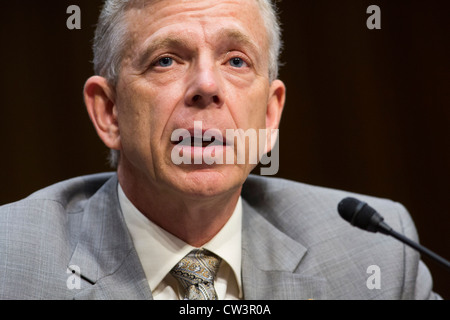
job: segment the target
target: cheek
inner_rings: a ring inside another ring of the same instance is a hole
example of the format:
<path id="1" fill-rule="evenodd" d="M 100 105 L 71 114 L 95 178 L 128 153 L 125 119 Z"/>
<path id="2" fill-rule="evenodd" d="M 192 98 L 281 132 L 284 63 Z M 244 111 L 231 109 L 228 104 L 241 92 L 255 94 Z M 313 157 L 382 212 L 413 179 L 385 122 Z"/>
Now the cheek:
<path id="1" fill-rule="evenodd" d="M 248 91 L 242 93 L 235 96 L 234 102 L 230 102 L 230 106 L 234 106 L 232 111 L 234 120 L 236 120 L 238 128 L 245 129 L 252 128 L 256 129 L 265 128 L 266 116 L 267 104 L 267 100 L 266 96 L 263 91 L 259 90 L 251 90 L 250 92 Z"/>
<path id="2" fill-rule="evenodd" d="M 121 131 L 121 135 L 129 136 L 135 134 L 139 134 L 145 126 L 147 119 L 146 105 L 142 103 L 142 101 L 137 94 L 130 94 L 125 96 L 118 103 L 118 114 L 119 124 Z"/>
<path id="3" fill-rule="evenodd" d="M 159 87 L 161 86 L 152 86 L 145 82 L 138 85 L 135 83 L 122 98 L 124 105 L 121 109 L 121 114 L 119 120 L 123 126 L 123 130 L 122 135 L 125 135 L 130 144 L 135 144 L 139 143 L 147 147 L 150 143 L 152 149 L 158 147 L 167 134 L 165 131 L 175 108 L 180 98 L 175 95 L 182 90 L 171 86 Z"/>

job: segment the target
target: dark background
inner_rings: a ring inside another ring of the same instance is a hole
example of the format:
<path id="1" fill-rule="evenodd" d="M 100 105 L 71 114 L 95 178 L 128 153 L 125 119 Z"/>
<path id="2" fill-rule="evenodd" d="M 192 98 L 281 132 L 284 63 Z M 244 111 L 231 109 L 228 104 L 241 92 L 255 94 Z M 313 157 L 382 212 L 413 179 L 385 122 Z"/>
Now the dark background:
<path id="1" fill-rule="evenodd" d="M 284 0 L 279 5 L 283 24 L 285 48 L 281 59 L 285 64 L 280 73 L 288 88 L 288 97 L 280 129 L 280 169 L 277 176 L 313 184 L 389 198 L 403 203 L 409 210 L 416 224 L 422 244 L 450 260 L 450 211 L 448 207 L 450 171 L 450 14 L 448 1 L 412 0 L 381 1 L 347 0 L 314 0 L 302 1 Z M 41 188 L 58 181 L 76 176 L 109 170 L 106 159 L 108 151 L 97 136 L 85 110 L 82 95 L 84 81 L 92 74 L 91 41 L 101 1 L 84 0 L 30 1 L 2 1 L 0 5 L 0 98 L 1 185 L 0 204 L 16 201 Z M 435 281 L 434 289 L 446 299 L 450 299 L 450 272 L 424 257 Z M 381 8 L 381 30 L 367 30 L 367 7 L 373 3 Z M 68 30 L 66 8 L 74 3 L 81 8 L 81 30 Z"/>

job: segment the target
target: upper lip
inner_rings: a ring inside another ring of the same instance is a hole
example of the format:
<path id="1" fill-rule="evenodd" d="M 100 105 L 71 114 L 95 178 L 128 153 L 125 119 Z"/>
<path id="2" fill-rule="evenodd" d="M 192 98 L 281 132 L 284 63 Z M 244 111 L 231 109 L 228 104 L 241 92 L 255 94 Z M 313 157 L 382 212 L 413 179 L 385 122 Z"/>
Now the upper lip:
<path id="1" fill-rule="evenodd" d="M 172 144 L 177 144 L 182 143 L 182 144 L 194 146 L 195 143 L 200 144 L 203 146 L 207 146 L 212 144 L 216 146 L 222 145 L 224 146 L 228 145 L 226 139 L 226 135 L 223 134 L 221 130 L 213 128 L 207 129 L 201 129 L 201 135 L 199 135 L 198 129 L 196 130 L 193 128 L 186 128 L 185 135 L 179 136 L 177 141 L 172 141 Z"/>

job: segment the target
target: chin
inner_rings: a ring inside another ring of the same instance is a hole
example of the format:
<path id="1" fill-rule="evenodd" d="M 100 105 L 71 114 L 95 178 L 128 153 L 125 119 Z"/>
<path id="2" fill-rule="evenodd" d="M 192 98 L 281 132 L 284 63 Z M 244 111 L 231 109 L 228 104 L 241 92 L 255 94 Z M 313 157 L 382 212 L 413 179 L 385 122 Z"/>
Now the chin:
<path id="1" fill-rule="evenodd" d="M 184 173 L 183 177 L 174 182 L 178 185 L 178 189 L 186 196 L 190 195 L 195 198 L 200 198 L 220 196 L 222 195 L 231 194 L 239 190 L 246 179 L 248 175 L 243 172 L 242 169 L 238 170 L 225 170 L 229 168 L 225 168 L 219 171 L 217 168 L 207 168 L 203 167 L 201 168 L 197 168 Z"/>

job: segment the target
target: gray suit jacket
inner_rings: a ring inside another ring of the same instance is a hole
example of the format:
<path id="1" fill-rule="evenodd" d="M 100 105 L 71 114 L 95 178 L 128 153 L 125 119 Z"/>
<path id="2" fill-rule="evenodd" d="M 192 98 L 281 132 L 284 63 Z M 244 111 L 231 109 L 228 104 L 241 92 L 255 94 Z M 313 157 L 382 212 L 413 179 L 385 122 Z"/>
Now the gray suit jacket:
<path id="1" fill-rule="evenodd" d="M 372 234 L 353 227 L 340 218 L 336 210 L 337 203 L 350 193 L 297 183 L 281 179 L 250 176 L 244 186 L 242 194 L 243 200 L 242 279 L 245 299 L 432 299 L 440 297 L 432 291 L 431 276 L 417 253 L 391 238 L 380 234 Z M 119 206 L 117 191 L 117 177 L 112 172 L 75 178 L 46 188 L 18 202 L 0 207 L 0 299 L 151 299 L 152 295 Z M 380 211 L 392 227 L 413 239 L 417 238 L 414 226 L 406 210 L 400 205 L 387 200 L 358 196 Z M 374 279 L 368 266 L 378 265 L 379 290 L 366 285 Z"/>

